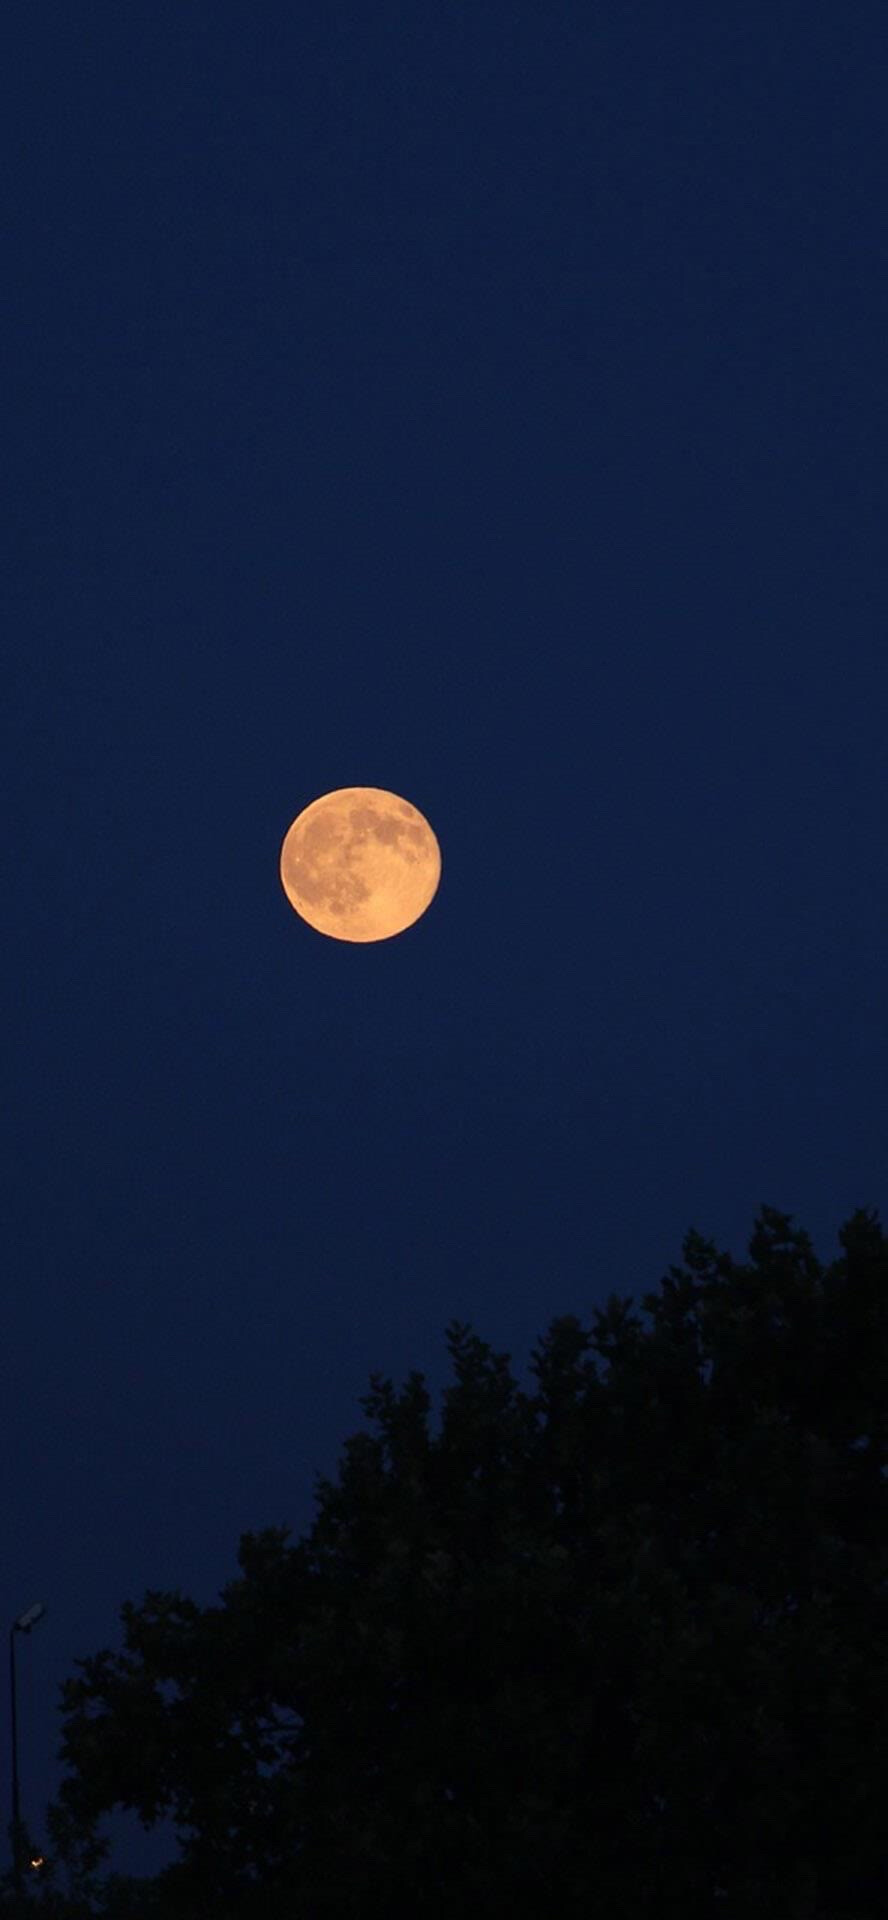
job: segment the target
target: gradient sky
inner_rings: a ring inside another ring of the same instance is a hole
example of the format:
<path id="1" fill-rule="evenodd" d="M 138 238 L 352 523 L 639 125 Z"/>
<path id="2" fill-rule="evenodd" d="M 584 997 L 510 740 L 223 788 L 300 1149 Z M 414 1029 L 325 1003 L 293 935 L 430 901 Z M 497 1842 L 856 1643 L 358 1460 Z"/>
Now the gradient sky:
<path id="1" fill-rule="evenodd" d="M 19 1653 L 23 1813 L 35 1831 L 59 1777 L 57 1691 L 77 1657 L 119 1642 L 120 1603 L 169 1586 L 209 1604 L 232 1576 L 242 1531 L 312 1522 L 315 1472 L 333 1473 L 371 1374 L 424 1370 L 438 1410 L 453 1316 L 511 1355 L 518 1379 L 552 1317 L 657 1286 L 691 1225 L 742 1258 L 761 1202 L 791 1211 L 828 1262 L 855 1207 L 888 1208 L 888 870 L 886 13 L 878 4 L 577 5 L 344 0 L 328 5 L 8 0 L 2 25 L 4 664 L 0 716 L 4 803 L 3 1404 L 2 1597 L 7 1622 L 39 1597 L 50 1611 Z M 442 846 L 442 885 L 425 918 L 394 941 L 359 947 L 323 939 L 291 912 L 277 878 L 282 834 L 310 799 L 352 783 L 392 788 L 425 812 Z M 6 1734 L 0 1749 L 4 1839 L 9 1785 Z M 133 1837 L 113 1864 L 144 1863 Z"/>

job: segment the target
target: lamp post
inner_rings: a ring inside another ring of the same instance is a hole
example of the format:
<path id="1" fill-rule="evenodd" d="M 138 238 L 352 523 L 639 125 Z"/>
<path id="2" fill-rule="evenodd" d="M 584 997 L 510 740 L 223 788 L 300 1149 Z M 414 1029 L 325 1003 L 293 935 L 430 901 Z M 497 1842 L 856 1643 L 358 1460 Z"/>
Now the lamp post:
<path id="1" fill-rule="evenodd" d="M 15 1632 L 29 1633 L 37 1622 L 44 1616 L 46 1609 L 43 1603 L 38 1602 L 17 1618 L 10 1627 L 10 1680 L 12 1759 L 12 1816 L 10 1832 L 12 1846 L 13 1882 L 17 1906 L 21 1901 L 22 1882 L 21 1869 L 21 1831 L 19 1801 L 15 1648 Z"/>

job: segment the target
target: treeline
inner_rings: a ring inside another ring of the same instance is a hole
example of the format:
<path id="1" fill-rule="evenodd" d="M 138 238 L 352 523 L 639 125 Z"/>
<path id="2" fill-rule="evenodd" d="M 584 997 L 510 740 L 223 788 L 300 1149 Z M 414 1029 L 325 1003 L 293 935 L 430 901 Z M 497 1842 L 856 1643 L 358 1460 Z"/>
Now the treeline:
<path id="1" fill-rule="evenodd" d="M 361 1403 L 368 1425 L 345 1442 L 336 1482 L 317 1476 L 315 1522 L 298 1544 L 283 1527 L 242 1538 L 236 1576 L 211 1608 L 156 1590 L 121 1608 L 122 1646 L 79 1661 L 62 1699 L 64 1783 L 48 1815 L 48 1862 L 28 1886 L 29 1905 L 61 1920 L 103 1913 L 111 1920 L 384 1920 L 457 1914 L 626 1917 L 717 1914 L 779 1920 L 873 1920 L 888 1909 L 888 1250 L 877 1216 L 858 1210 L 840 1232 L 841 1256 L 825 1270 L 790 1217 L 763 1206 L 742 1264 L 693 1231 L 640 1314 L 613 1293 L 586 1330 L 573 1315 L 554 1319 L 532 1356 L 533 1392 L 520 1390 L 503 1355 L 456 1321 L 446 1330 L 453 1371 L 435 1435 L 423 1375 L 413 1372 L 399 1392 L 377 1374 Z M 146 1824 L 171 1817 L 181 1840 L 177 1863 L 148 1882 L 111 1876 L 101 1822 L 114 1806 L 134 1809 Z"/>

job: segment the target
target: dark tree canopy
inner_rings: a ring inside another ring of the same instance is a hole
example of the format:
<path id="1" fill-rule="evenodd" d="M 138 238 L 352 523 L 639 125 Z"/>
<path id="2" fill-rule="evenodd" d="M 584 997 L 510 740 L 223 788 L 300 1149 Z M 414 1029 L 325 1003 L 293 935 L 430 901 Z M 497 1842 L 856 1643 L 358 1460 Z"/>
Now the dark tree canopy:
<path id="1" fill-rule="evenodd" d="M 238 1573 L 211 1608 L 159 1591 L 122 1608 L 123 1649 L 86 1658 L 63 1690 L 65 1780 L 49 1817 L 57 1861 L 68 1863 L 71 1903 L 57 1913 L 348 1920 L 454 1914 L 461 1899 L 478 1915 L 754 1915 L 756 1920 L 872 1920 L 888 1908 L 888 1251 L 877 1216 L 859 1210 L 840 1233 L 842 1256 L 825 1271 L 791 1218 L 763 1206 L 743 1266 L 691 1230 L 677 1266 L 642 1300 L 649 1324 L 613 1294 L 588 1331 L 571 1315 L 554 1320 L 530 1361 L 537 1390 L 522 1392 L 501 1356 L 457 1321 L 447 1328 L 454 1375 L 435 1436 L 423 1376 L 412 1372 L 400 1393 L 376 1373 L 361 1404 L 371 1427 L 346 1441 L 336 1484 L 318 1475 L 316 1521 L 295 1546 L 284 1527 L 242 1537 Z M 177 1822 L 179 1862 L 151 1883 L 103 1882 L 100 1822 L 114 1805 Z"/>

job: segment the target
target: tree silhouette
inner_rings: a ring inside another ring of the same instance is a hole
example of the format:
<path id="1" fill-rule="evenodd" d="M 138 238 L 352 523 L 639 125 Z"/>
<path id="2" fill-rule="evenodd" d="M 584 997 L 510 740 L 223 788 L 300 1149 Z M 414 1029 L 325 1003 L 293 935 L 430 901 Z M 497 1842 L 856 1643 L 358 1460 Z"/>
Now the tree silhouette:
<path id="1" fill-rule="evenodd" d="M 587 1332 L 573 1315 L 555 1319 L 531 1358 L 536 1391 L 521 1391 L 502 1356 L 456 1320 L 446 1330 L 454 1375 L 435 1436 L 423 1376 L 413 1371 L 399 1394 L 377 1373 L 361 1403 L 371 1427 L 346 1440 L 336 1482 L 317 1476 L 317 1519 L 295 1546 L 283 1526 L 241 1538 L 238 1573 L 211 1608 L 156 1590 L 121 1609 L 124 1649 L 87 1658 L 62 1689 L 64 1781 L 48 1817 L 57 1861 L 67 1863 L 77 1913 L 299 1920 L 452 1915 L 460 1898 L 480 1914 L 717 1914 L 813 1920 L 872 1920 L 888 1907 L 888 1245 L 875 1216 L 859 1210 L 841 1231 L 842 1256 L 824 1271 L 791 1217 L 762 1206 L 743 1266 L 691 1230 L 682 1258 L 642 1301 L 649 1324 L 613 1293 Z M 176 1821 L 181 1857 L 152 1882 L 101 1882 L 101 1818 L 117 1805 Z"/>

